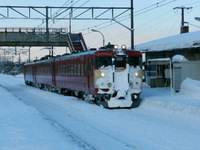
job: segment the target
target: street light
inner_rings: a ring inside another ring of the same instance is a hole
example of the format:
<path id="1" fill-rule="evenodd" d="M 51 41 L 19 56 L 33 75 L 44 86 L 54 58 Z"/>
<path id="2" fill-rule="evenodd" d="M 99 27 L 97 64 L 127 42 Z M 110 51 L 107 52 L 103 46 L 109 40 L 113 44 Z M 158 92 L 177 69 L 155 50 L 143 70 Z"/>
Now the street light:
<path id="1" fill-rule="evenodd" d="M 105 38 L 103 34 L 99 31 L 94 29 L 91 29 L 91 31 L 100 33 L 102 35 L 103 39 L 103 48 L 105 45 Z"/>
<path id="2" fill-rule="evenodd" d="M 200 21 L 200 17 L 195 17 L 195 20 Z"/>

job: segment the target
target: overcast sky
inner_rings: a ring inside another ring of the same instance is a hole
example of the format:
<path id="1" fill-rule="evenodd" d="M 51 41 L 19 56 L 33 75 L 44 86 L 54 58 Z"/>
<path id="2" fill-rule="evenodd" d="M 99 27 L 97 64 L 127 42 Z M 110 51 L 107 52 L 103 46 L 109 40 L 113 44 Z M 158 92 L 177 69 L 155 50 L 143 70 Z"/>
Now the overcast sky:
<path id="1" fill-rule="evenodd" d="M 194 17 L 200 16 L 200 0 L 134 0 L 134 10 L 135 18 L 134 16 L 135 39 L 135 44 L 138 44 L 156 39 L 173 35 L 179 34 L 180 30 L 181 20 L 181 10 L 179 9 L 173 10 L 173 8 L 178 7 L 194 7 L 191 9 L 185 10 L 185 21 L 189 23 L 190 31 L 199 31 L 200 22 L 196 21 Z M 97 33 L 91 32 L 91 29 L 95 29 L 101 31 L 104 35 L 107 43 L 109 42 L 120 45 L 125 44 L 129 47 L 131 42 L 130 39 L 130 31 L 118 24 L 111 21 L 97 21 L 93 20 L 83 21 L 78 21 L 72 20 L 72 32 L 82 32 L 85 38 L 88 47 L 98 47 L 102 46 L 102 39 L 101 35 Z M 130 7 L 130 0 L 74 0 L 71 5 L 71 0 L 0 0 L 2 6 L 17 5 L 22 6 L 64 6 L 62 5 L 68 6 L 72 5 L 76 7 L 84 6 L 85 7 L 105 6 L 112 7 Z M 0 19 L 1 23 L 0 27 L 36 27 L 41 24 L 42 24 L 42 20 L 14 20 Z M 66 21 L 50 22 L 50 27 L 61 28 L 69 28 L 69 21 L 64 20 Z M 130 28 L 130 12 L 127 13 L 118 18 L 118 22 L 119 21 Z M 2 11 L 0 8 L 0 14 Z M 42 26 L 45 27 L 45 24 Z"/>

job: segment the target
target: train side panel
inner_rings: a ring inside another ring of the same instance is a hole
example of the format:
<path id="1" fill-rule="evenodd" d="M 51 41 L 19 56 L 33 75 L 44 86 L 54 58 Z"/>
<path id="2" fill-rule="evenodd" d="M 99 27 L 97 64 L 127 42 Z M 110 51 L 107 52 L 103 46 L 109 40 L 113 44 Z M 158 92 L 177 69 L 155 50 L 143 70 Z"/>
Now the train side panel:
<path id="1" fill-rule="evenodd" d="M 47 85 L 54 86 L 53 81 L 53 72 L 54 74 L 53 67 L 53 59 L 52 61 L 40 62 L 36 63 L 35 66 L 35 72 L 36 74 L 35 81 L 36 79 L 35 83 L 42 85 Z"/>
<path id="2" fill-rule="evenodd" d="M 35 81 L 35 65 L 33 64 L 26 64 L 24 67 L 24 79 L 26 84 L 28 85 L 32 85 Z"/>
<path id="3" fill-rule="evenodd" d="M 90 79 L 92 70 L 91 72 L 92 65 L 88 64 L 92 61 L 92 55 L 80 55 L 82 56 L 77 56 L 60 58 L 55 60 L 56 72 L 56 86 L 60 88 L 64 88 L 77 91 L 81 91 L 85 93 L 88 93 L 93 91 L 89 88 L 92 87 L 92 81 L 88 80 Z"/>

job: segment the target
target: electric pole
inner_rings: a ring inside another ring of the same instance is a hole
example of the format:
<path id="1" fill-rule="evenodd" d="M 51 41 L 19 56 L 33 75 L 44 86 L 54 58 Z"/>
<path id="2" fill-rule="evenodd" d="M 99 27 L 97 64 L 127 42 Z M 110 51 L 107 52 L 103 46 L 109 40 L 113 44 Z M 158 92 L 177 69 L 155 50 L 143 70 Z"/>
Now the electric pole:
<path id="1" fill-rule="evenodd" d="M 134 49 L 134 13 L 133 0 L 131 0 L 131 49 Z"/>
<path id="2" fill-rule="evenodd" d="M 49 12 L 48 14 L 49 9 L 47 5 L 46 10 L 46 41 L 50 40 L 49 39 L 49 22 L 48 24 L 49 20 Z"/>
<path id="3" fill-rule="evenodd" d="M 175 7 L 174 10 L 177 9 L 181 9 L 181 26 L 185 26 L 183 25 L 187 22 L 184 21 L 184 11 L 187 10 L 194 8 L 192 7 L 187 7 L 181 6 L 183 7 Z"/>

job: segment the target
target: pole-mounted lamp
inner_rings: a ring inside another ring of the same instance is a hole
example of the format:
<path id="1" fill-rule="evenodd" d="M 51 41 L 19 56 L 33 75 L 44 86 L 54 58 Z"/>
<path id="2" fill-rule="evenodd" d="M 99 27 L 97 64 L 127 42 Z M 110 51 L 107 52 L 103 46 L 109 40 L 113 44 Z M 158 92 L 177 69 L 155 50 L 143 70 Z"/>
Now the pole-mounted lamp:
<path id="1" fill-rule="evenodd" d="M 103 34 L 102 34 L 103 33 L 99 31 L 94 29 L 91 29 L 92 32 L 97 32 L 101 34 L 102 35 L 103 39 L 103 48 L 105 45 L 105 38 Z"/>

